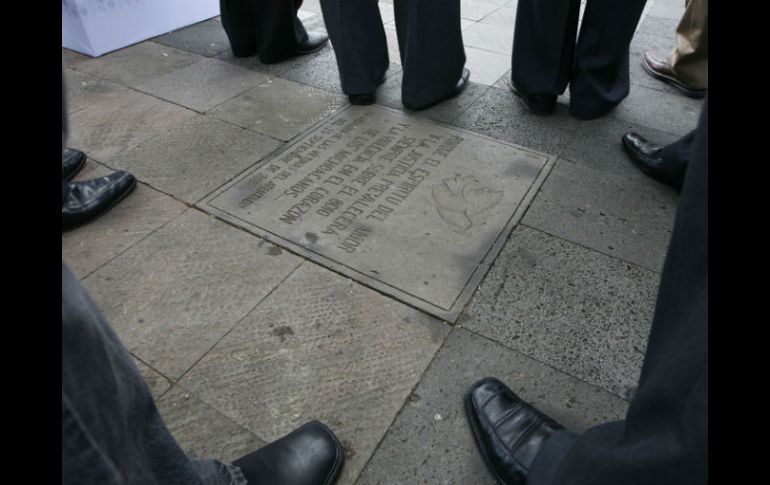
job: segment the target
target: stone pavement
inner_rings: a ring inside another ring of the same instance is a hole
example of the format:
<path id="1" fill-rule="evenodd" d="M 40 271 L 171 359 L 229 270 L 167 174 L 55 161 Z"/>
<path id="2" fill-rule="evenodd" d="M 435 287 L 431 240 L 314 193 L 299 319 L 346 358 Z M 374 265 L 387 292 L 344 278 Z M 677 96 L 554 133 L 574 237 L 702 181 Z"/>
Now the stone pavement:
<path id="1" fill-rule="evenodd" d="M 173 434 L 190 454 L 231 460 L 281 436 L 311 418 L 328 423 L 347 448 L 342 484 L 492 484 L 468 431 L 461 401 L 465 389 L 480 377 L 495 376 L 568 427 L 579 430 L 624 416 L 640 371 L 660 275 L 678 199 L 676 192 L 641 175 L 621 151 L 620 136 L 634 130 L 665 144 L 695 128 L 702 101 L 686 98 L 644 73 L 639 63 L 645 49 L 669 50 L 685 3 L 680 0 L 650 0 L 631 47 L 631 94 L 609 117 L 582 123 L 567 116 L 567 96 L 561 97 L 555 115 L 543 118 L 526 113 L 506 85 L 517 0 L 462 0 L 462 24 L 472 84 L 460 97 L 421 113 L 406 112 L 400 103 L 400 72 L 391 1 L 381 0 L 380 7 L 392 49 L 390 77 L 378 93 L 378 103 L 426 123 L 436 122 L 549 155 L 550 171 L 458 319 L 441 320 L 301 253 L 216 216 L 203 200 L 350 107 L 341 92 L 332 48 L 268 67 L 253 59 L 234 59 L 217 18 L 94 59 L 63 49 L 71 131 L 68 145 L 85 151 L 90 158 L 80 180 L 122 169 L 132 171 L 140 182 L 134 194 L 95 222 L 62 236 L 63 256 L 136 359 Z M 318 0 L 306 0 L 300 15 L 310 30 L 324 28 Z"/>

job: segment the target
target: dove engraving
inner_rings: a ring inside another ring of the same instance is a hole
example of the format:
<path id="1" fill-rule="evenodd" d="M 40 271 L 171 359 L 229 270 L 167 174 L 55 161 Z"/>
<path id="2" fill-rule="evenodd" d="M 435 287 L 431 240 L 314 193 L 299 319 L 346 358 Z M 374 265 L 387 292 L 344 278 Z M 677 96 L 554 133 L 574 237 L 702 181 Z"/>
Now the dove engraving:
<path id="1" fill-rule="evenodd" d="M 496 206 L 502 198 L 503 191 L 493 189 L 484 185 L 474 176 L 462 176 L 457 174 L 452 178 L 443 179 L 442 183 L 432 186 L 432 194 L 438 213 L 443 220 L 463 230 L 469 230 L 473 225 L 472 217 L 482 213 Z"/>

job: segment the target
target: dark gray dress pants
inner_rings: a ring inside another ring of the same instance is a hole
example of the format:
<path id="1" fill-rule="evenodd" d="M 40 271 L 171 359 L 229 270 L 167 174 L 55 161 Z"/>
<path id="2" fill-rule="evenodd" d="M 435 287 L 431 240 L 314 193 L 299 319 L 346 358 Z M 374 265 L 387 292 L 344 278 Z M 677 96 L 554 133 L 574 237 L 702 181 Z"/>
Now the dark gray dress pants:
<path id="1" fill-rule="evenodd" d="M 280 62 L 296 55 L 298 44 L 307 40 L 307 33 L 297 16 L 297 12 L 303 0 L 220 0 L 220 11 L 222 24 L 230 42 L 234 56 L 243 57 L 258 54 L 261 62 L 267 64 Z"/>
<path id="2" fill-rule="evenodd" d="M 644 7 L 646 0 L 587 0 L 579 36 L 576 44 L 580 0 L 519 0 L 513 44 L 512 65 L 512 82 L 517 89 L 526 93 L 560 95 L 570 85 L 570 111 L 582 117 L 592 117 L 602 114 L 621 102 L 629 94 L 629 46 Z"/>
<path id="3" fill-rule="evenodd" d="M 460 13 L 460 0 L 394 0 L 394 13 L 400 53 L 403 68 L 402 101 L 408 107 L 418 109 L 429 105 L 444 97 L 452 91 L 461 77 L 466 58 L 461 34 Z M 327 29 L 337 57 L 343 92 L 348 95 L 373 93 L 382 81 L 389 66 L 387 42 L 377 0 L 320 0 Z"/>
<path id="4" fill-rule="evenodd" d="M 578 435 L 562 430 L 547 441 L 531 468 L 526 485 L 704 485 L 708 483 L 708 97 L 700 119 L 682 192 L 673 232 L 662 275 L 655 312 L 638 389 L 630 404 L 625 420 L 599 425 Z"/>

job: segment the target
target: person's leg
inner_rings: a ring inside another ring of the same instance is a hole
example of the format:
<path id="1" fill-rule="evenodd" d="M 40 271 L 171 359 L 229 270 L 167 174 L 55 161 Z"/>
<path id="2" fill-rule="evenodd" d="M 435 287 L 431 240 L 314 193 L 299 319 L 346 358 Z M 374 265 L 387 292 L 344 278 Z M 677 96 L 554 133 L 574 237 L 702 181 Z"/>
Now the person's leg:
<path id="1" fill-rule="evenodd" d="M 433 104 L 454 92 L 462 75 L 466 59 L 462 38 L 460 18 L 460 0 L 394 0 L 394 10 L 396 27 L 403 70 L 402 99 L 404 105 L 413 109 L 420 109 Z"/>
<path id="2" fill-rule="evenodd" d="M 299 43 L 305 40 L 307 35 L 301 23 L 297 17 L 298 4 L 290 0 L 253 0 L 258 26 L 258 50 L 260 61 L 267 64 L 280 62 L 296 55 Z"/>
<path id="3" fill-rule="evenodd" d="M 708 135 L 708 99 L 701 116 L 677 214 L 674 230 L 664 266 L 654 317 L 638 389 L 630 405 L 625 421 L 603 424 L 577 436 L 559 432 L 547 442 L 533 464 L 527 485 L 649 483 L 688 485 L 708 483 Z"/>
<path id="4" fill-rule="evenodd" d="M 150 392 L 130 356 L 80 284 L 66 266 L 62 265 L 62 483 L 123 483 L 162 484 L 247 484 L 237 467 L 210 460 L 191 462 L 167 430 L 156 408 Z"/>
<path id="5" fill-rule="evenodd" d="M 588 0 L 583 16 L 570 83 L 570 114 L 577 119 L 594 119 L 603 115 L 620 103 L 629 93 L 630 84 L 629 63 L 629 46 L 647 0 L 630 0 L 619 2 L 615 0 Z"/>
<path id="6" fill-rule="evenodd" d="M 675 77 L 689 86 L 698 89 L 708 89 L 708 0 L 686 0 L 686 7 L 685 12 L 677 28 L 677 47 L 670 53 L 669 62 Z"/>
<path id="7" fill-rule="evenodd" d="M 222 25 L 229 40 L 234 57 L 248 57 L 256 54 L 259 46 L 258 41 L 258 26 L 256 14 L 256 0 L 220 0 L 220 17 Z"/>
<path id="8" fill-rule="evenodd" d="M 347 95 L 354 95 L 374 93 L 383 80 L 389 65 L 387 42 L 377 0 L 321 0 L 322 11 L 329 35 L 336 55 L 341 81 L 342 91 Z"/>
<path id="9" fill-rule="evenodd" d="M 513 87 L 522 93 L 551 95 L 555 97 L 564 92 L 570 79 L 574 56 L 579 12 L 580 0 L 520 0 L 518 4 L 513 44 L 511 79 Z"/>

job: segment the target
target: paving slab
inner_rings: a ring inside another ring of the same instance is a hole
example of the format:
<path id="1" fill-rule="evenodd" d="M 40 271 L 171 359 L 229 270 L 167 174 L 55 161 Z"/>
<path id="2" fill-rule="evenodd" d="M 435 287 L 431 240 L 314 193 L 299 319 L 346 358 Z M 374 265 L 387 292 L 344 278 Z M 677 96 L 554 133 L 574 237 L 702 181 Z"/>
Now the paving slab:
<path id="1" fill-rule="evenodd" d="M 536 150 L 557 155 L 567 148 L 567 143 L 580 123 L 568 116 L 565 108 L 559 104 L 552 116 L 544 117 L 528 113 L 510 89 L 490 88 L 480 99 L 473 104 L 454 122 L 457 126 L 495 138 Z"/>
<path id="2" fill-rule="evenodd" d="M 623 148 L 621 140 L 624 134 L 631 132 L 638 133 L 653 142 L 662 145 L 666 145 L 679 139 L 679 136 L 621 120 L 606 117 L 597 120 L 581 123 L 568 143 L 562 155 L 565 159 L 600 170 L 641 182 L 666 187 L 647 176 L 637 168 Z"/>
<path id="3" fill-rule="evenodd" d="M 171 379 L 177 379 L 197 361 L 300 264 L 300 260 L 267 243 L 192 209 L 138 243 L 84 280 L 85 286 L 101 311 L 128 349 L 144 362 Z"/>
<path id="4" fill-rule="evenodd" d="M 202 22 L 153 38 L 152 41 L 161 44 L 201 55 L 207 57 L 212 57 L 230 49 L 229 41 L 225 32 L 219 19 L 215 18 Z"/>
<path id="5" fill-rule="evenodd" d="M 486 1 L 482 0 L 461 0 L 461 17 L 473 21 L 479 21 L 496 10 L 504 5 L 505 1 L 495 0 Z"/>
<path id="6" fill-rule="evenodd" d="M 450 124 L 486 92 L 489 86 L 471 82 L 459 96 L 454 97 L 428 109 L 417 111 L 409 110 L 402 105 L 402 91 L 403 71 L 390 77 L 377 91 L 377 103 L 395 109 L 401 110 L 418 117 L 422 117 Z"/>
<path id="7" fill-rule="evenodd" d="M 317 52 L 297 58 L 288 65 L 291 67 L 280 75 L 282 78 L 303 84 L 326 90 L 333 93 L 341 93 L 341 87 L 339 73 L 336 58 L 333 49 L 329 45 Z"/>
<path id="8" fill-rule="evenodd" d="M 88 156 L 101 162 L 109 164 L 111 159 L 146 140 L 164 133 L 168 129 L 177 125 L 195 116 L 194 112 L 181 107 L 132 90 L 126 90 L 117 95 L 94 103 L 70 116 L 69 137 L 68 145 L 84 151 Z"/>
<path id="9" fill-rule="evenodd" d="M 216 59 L 253 71 L 258 72 L 271 77 L 277 77 L 295 68 L 306 60 L 308 56 L 300 56 L 282 62 L 271 64 L 265 64 L 260 61 L 257 55 L 246 57 L 235 57 L 229 49 L 213 57 Z"/>
<path id="10" fill-rule="evenodd" d="M 191 394 L 178 386 L 174 386 L 157 404 L 160 413 L 169 431 L 191 459 L 216 459 L 229 463 L 264 446 L 266 443 L 201 401 Z"/>
<path id="11" fill-rule="evenodd" d="M 493 260 L 502 243 L 520 217 L 553 163 L 552 157 L 375 105 L 366 107 L 353 106 L 335 116 L 207 198 L 199 207 L 291 250 L 441 318 L 454 319 Z"/>
<path id="12" fill-rule="evenodd" d="M 517 10 L 514 3 L 514 7 L 510 7 L 506 5 L 494 11 L 482 19 L 480 23 L 502 27 L 509 29 L 512 35 L 514 29 Z"/>
<path id="13" fill-rule="evenodd" d="M 492 52 L 472 47 L 465 46 L 466 60 L 465 67 L 470 70 L 472 82 L 489 85 L 495 84 L 506 72 L 510 70 L 511 60 L 511 55 Z"/>
<path id="14" fill-rule="evenodd" d="M 477 23 L 463 31 L 463 40 L 466 46 L 474 47 L 480 49 L 506 55 L 509 59 L 509 65 L 512 52 L 512 47 L 514 32 L 513 25 L 505 25 L 501 26 L 487 23 L 483 21 Z"/>
<path id="15" fill-rule="evenodd" d="M 670 188 L 651 182 L 631 180 L 560 159 L 544 184 L 523 220 L 526 225 L 657 272 L 661 271 L 672 232 L 678 197 L 677 193 Z"/>
<path id="16" fill-rule="evenodd" d="M 678 135 L 683 136 L 697 127 L 698 119 L 703 103 L 703 99 L 692 99 L 679 94 L 672 94 L 639 86 L 633 86 L 628 97 L 617 107 L 608 116 L 618 119 L 645 126 Z"/>
<path id="17" fill-rule="evenodd" d="M 685 2 L 678 0 L 657 0 L 648 11 L 649 16 L 666 18 L 679 21 L 685 13 Z"/>
<path id="18" fill-rule="evenodd" d="M 282 141 L 289 141 L 319 121 L 335 113 L 347 104 L 347 98 L 339 94 L 333 94 L 324 90 L 282 79 L 272 78 L 252 89 L 222 104 L 210 111 L 211 116 L 272 137 Z"/>
<path id="19" fill-rule="evenodd" d="M 627 405 L 626 401 L 555 370 L 523 355 L 463 329 L 453 331 L 417 387 L 409 397 L 404 408 L 358 480 L 356 485 L 447 484 L 492 485 L 496 483 L 487 470 L 477 450 L 468 425 L 463 402 L 464 395 L 471 384 L 484 377 L 497 377 L 520 396 L 572 430 L 579 431 L 598 424 L 624 418 Z"/>
<path id="20" fill-rule="evenodd" d="M 161 98 L 171 101 L 199 112 L 205 112 L 229 99 L 250 89 L 268 79 L 266 75 L 253 71 L 216 59 L 204 59 L 196 63 L 140 85 L 137 89 Z"/>
<path id="21" fill-rule="evenodd" d="M 680 19 L 673 19 L 648 15 L 640 24 L 637 35 L 643 33 L 657 35 L 666 38 L 671 45 L 671 49 L 675 46 L 676 36 L 676 32 Z"/>
<path id="22" fill-rule="evenodd" d="M 85 277 L 186 210 L 185 205 L 139 182 L 134 191 L 117 205 L 91 222 L 74 230 L 62 234 L 62 256 L 74 274 L 81 278 Z M 86 180 L 109 175 L 112 171 L 89 161 L 75 180 Z"/>
<path id="23" fill-rule="evenodd" d="M 346 450 L 346 463 L 339 484 L 351 484 L 371 455 L 447 335 L 449 327 L 435 319 L 311 263 L 306 262 L 180 380 L 180 385 L 240 425 L 267 441 L 273 441 L 307 421 L 317 419 L 327 424 L 339 438 Z"/>
<path id="24" fill-rule="evenodd" d="M 69 116 L 93 104 L 107 100 L 126 91 L 125 88 L 116 84 L 88 74 L 86 74 L 66 67 L 64 76 L 66 101 L 66 109 Z"/>
<path id="25" fill-rule="evenodd" d="M 92 59 L 91 57 L 69 49 L 62 48 L 62 64 L 67 67 L 73 67 L 78 64 L 85 61 Z"/>
<path id="26" fill-rule="evenodd" d="M 483 335 L 525 355 L 579 379 L 627 399 L 635 392 L 648 336 L 659 282 L 658 274 L 521 225 L 514 232 L 492 269 L 468 306 L 460 322 L 462 326 Z"/>
<path id="27" fill-rule="evenodd" d="M 197 115 L 195 117 L 114 158 L 112 163 L 114 167 L 132 172 L 141 180 L 155 188 L 191 204 L 196 202 L 279 147 L 281 142 L 207 116 Z"/>
<path id="28" fill-rule="evenodd" d="M 199 55 L 151 42 L 142 42 L 79 65 L 78 70 L 130 87 L 135 87 L 156 77 L 164 75 L 204 59 Z"/>
<path id="29" fill-rule="evenodd" d="M 170 390 L 173 384 L 171 381 L 156 371 L 145 364 L 134 356 L 131 356 L 133 360 L 140 372 L 145 382 L 148 386 L 155 401 L 156 402 L 168 391 Z"/>

